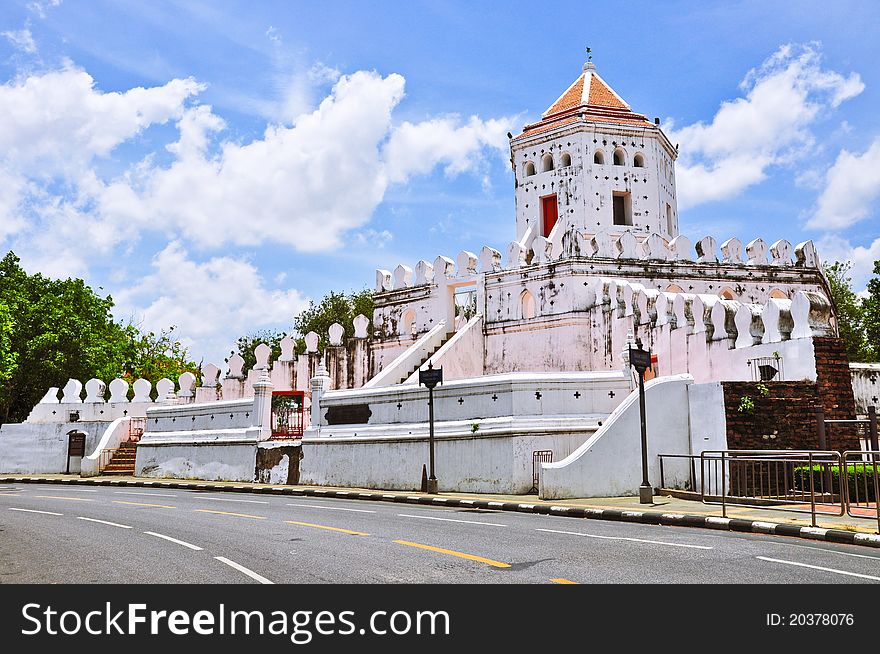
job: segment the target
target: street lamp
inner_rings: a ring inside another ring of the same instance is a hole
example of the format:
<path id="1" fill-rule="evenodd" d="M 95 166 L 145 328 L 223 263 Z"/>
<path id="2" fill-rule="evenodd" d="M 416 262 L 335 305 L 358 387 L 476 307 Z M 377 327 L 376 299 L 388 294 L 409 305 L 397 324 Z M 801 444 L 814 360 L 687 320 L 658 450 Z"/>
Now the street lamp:
<path id="1" fill-rule="evenodd" d="M 640 348 L 634 350 L 630 344 L 629 351 L 629 364 L 637 370 L 639 381 L 639 396 L 641 439 L 642 482 L 639 488 L 640 504 L 653 504 L 653 491 L 648 478 L 648 463 L 644 382 L 644 372 L 651 367 L 651 352 Z"/>
<path id="2" fill-rule="evenodd" d="M 430 360 L 428 370 L 419 370 L 419 383 L 425 385 L 429 391 L 429 440 L 430 474 L 427 486 L 427 492 L 435 495 L 438 491 L 438 482 L 435 475 L 434 421 L 433 400 L 433 389 L 438 383 L 442 383 L 443 379 L 442 367 L 434 369 L 433 364 Z"/>

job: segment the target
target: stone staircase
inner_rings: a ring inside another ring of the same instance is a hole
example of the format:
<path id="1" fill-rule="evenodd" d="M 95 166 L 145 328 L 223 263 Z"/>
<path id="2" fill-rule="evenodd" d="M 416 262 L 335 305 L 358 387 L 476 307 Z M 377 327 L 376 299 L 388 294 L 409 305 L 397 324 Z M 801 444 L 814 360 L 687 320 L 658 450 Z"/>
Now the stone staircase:
<path id="1" fill-rule="evenodd" d="M 127 441 L 120 444 L 119 448 L 112 451 L 112 455 L 109 461 L 101 472 L 108 475 L 133 475 L 135 471 L 135 465 L 137 445 L 137 441 Z"/>
<path id="2" fill-rule="evenodd" d="M 400 377 L 396 383 L 401 384 L 405 382 L 418 371 L 421 367 L 455 335 L 455 331 L 447 332 L 442 341 L 441 341 L 432 349 L 415 365 L 406 373 Z"/>

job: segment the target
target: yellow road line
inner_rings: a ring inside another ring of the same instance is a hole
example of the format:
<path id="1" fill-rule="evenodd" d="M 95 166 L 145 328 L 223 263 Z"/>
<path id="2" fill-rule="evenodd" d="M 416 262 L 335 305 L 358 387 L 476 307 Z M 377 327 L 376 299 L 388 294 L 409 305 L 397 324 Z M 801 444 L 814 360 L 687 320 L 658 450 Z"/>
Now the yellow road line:
<path id="1" fill-rule="evenodd" d="M 554 578 L 556 579 L 551 579 L 552 582 L 558 584 L 570 584 L 577 585 L 577 582 L 572 581 L 564 578 Z"/>
<path id="2" fill-rule="evenodd" d="M 50 499 L 63 500 L 76 501 L 90 502 L 94 501 L 91 499 L 76 497 L 51 496 L 44 496 L 38 495 L 40 496 L 34 496 L 35 498 Z"/>
<path id="3" fill-rule="evenodd" d="M 154 504 L 133 502 L 125 501 L 113 501 L 113 503 L 128 505 L 147 507 L 164 508 L 169 509 L 173 509 L 178 508 L 174 506 Z"/>
<path id="4" fill-rule="evenodd" d="M 202 509 L 197 509 L 196 512 L 201 512 L 214 514 L 231 516 L 247 518 L 256 519 L 267 519 L 263 516 L 257 516 L 248 514 L 244 514 L 212 510 Z"/>
<path id="5" fill-rule="evenodd" d="M 363 536 L 369 536 L 369 534 L 367 533 L 341 528 L 327 526 L 309 523 L 292 521 L 285 521 L 289 524 L 309 527 L 344 533 L 352 535 Z"/>
<path id="6" fill-rule="evenodd" d="M 400 544 L 454 556 L 487 564 L 488 565 L 500 568 L 509 568 L 510 564 L 505 563 L 490 559 L 478 556 L 423 544 L 402 540 L 396 540 L 392 542 Z"/>

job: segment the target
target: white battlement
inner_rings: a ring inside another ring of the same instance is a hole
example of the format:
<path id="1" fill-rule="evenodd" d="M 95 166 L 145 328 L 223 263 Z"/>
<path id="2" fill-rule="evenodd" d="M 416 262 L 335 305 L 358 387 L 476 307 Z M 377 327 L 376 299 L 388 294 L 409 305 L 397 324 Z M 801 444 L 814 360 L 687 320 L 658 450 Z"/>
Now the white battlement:
<path id="1" fill-rule="evenodd" d="M 533 264 L 546 263 L 568 258 L 608 259 L 730 265 L 748 267 L 763 266 L 819 268 L 820 262 L 815 246 L 811 240 L 800 243 L 793 248 L 789 241 L 781 239 L 768 246 L 762 238 L 755 238 L 744 246 L 738 238 L 729 238 L 722 243 L 719 250 L 715 237 L 707 236 L 697 241 L 692 249 L 690 239 L 681 235 L 669 241 L 659 234 L 651 233 L 646 236 L 627 230 L 618 235 L 603 230 L 591 235 L 571 228 L 562 238 L 558 247 L 549 239 L 530 232 L 522 241 L 515 241 L 508 244 L 506 265 L 502 265 L 500 251 L 485 245 L 478 256 L 463 249 L 454 260 L 444 256 L 438 256 L 433 265 L 423 260 L 416 263 L 415 270 L 407 264 L 397 264 L 393 273 L 377 268 L 375 292 L 379 293 L 407 288 L 436 284 L 440 277 L 456 277 L 518 269 Z"/>

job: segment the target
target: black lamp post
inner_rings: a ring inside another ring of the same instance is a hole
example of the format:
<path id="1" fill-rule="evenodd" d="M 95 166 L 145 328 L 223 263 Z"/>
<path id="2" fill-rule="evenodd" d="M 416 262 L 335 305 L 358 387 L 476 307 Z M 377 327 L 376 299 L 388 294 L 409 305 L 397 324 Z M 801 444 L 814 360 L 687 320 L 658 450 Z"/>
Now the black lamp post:
<path id="1" fill-rule="evenodd" d="M 639 488 L 640 504 L 653 504 L 653 489 L 649 482 L 648 471 L 645 398 L 644 385 L 644 372 L 651 367 L 651 353 L 640 348 L 634 349 L 630 345 L 629 352 L 629 364 L 637 370 L 639 381 L 639 395 L 641 442 L 642 482 Z"/>
<path id="2" fill-rule="evenodd" d="M 438 491 L 438 483 L 435 473 L 434 419 L 433 394 L 434 387 L 443 380 L 442 367 L 435 369 L 433 367 L 433 363 L 429 362 L 428 370 L 419 370 L 419 383 L 425 385 L 429 391 L 429 458 L 430 474 L 428 479 L 427 490 L 428 494 L 436 494 Z"/>

